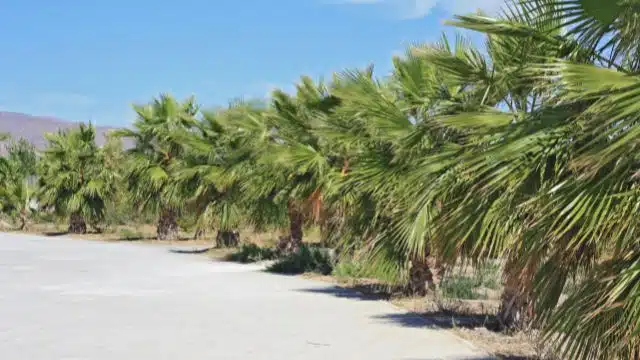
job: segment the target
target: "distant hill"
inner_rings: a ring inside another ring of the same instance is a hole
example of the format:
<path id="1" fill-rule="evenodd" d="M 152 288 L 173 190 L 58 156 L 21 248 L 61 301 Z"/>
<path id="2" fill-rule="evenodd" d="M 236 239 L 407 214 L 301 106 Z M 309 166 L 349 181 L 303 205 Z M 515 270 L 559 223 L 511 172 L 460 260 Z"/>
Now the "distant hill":
<path id="1" fill-rule="evenodd" d="M 47 144 L 44 134 L 51 132 L 56 132 L 60 129 L 67 129 L 76 127 L 80 124 L 49 117 L 35 116 L 22 113 L 0 111 L 0 133 L 9 133 L 13 139 L 17 140 L 23 138 L 32 143 L 37 149 L 41 150 L 45 148 Z M 118 128 L 103 126 L 96 126 L 96 141 L 99 146 L 105 143 L 107 132 Z M 4 145 L 0 145 L 0 153 L 4 152 Z"/>

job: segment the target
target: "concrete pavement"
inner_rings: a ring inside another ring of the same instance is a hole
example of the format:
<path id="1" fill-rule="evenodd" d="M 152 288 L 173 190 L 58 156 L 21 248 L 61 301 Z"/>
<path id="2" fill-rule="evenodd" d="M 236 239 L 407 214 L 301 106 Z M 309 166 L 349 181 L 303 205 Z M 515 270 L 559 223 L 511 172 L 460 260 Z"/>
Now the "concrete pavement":
<path id="1" fill-rule="evenodd" d="M 229 359 L 283 360 L 296 359 L 434 360 L 491 359 L 487 355 L 445 331 L 428 328 L 421 319 L 403 312 L 382 301 L 364 300 L 355 293 L 338 289 L 330 285 L 296 277 L 275 275 L 262 272 L 259 266 L 210 261 L 202 256 L 171 253 L 166 247 L 131 243 L 109 243 L 0 233 L 0 360 L 92 360 Z"/>

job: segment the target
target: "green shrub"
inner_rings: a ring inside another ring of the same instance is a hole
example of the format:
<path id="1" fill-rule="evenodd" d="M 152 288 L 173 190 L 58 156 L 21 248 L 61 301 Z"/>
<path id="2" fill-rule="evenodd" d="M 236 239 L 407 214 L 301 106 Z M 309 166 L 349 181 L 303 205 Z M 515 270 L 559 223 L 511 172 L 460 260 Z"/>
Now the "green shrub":
<path id="1" fill-rule="evenodd" d="M 501 285 L 500 272 L 500 265 L 496 263 L 486 263 L 479 266 L 474 273 L 474 277 L 476 281 L 478 287 L 482 287 L 490 289 L 495 290 L 499 289 Z"/>
<path id="2" fill-rule="evenodd" d="M 500 288 L 500 268 L 498 264 L 490 263 L 479 265 L 471 276 L 463 275 L 453 275 L 444 279 L 440 285 L 441 295 L 447 298 L 466 299 L 470 300 L 479 299 L 486 299 L 486 295 L 480 294 L 475 289 L 485 288 L 496 290 Z"/>
<path id="3" fill-rule="evenodd" d="M 119 232 L 119 236 L 121 240 L 139 240 L 144 238 L 144 235 L 140 232 L 135 231 L 128 229 L 124 228 L 126 229 L 121 229 Z"/>
<path id="4" fill-rule="evenodd" d="M 235 252 L 227 256 L 226 260 L 244 263 L 248 263 L 274 259 L 275 258 L 275 254 L 274 250 L 267 248 L 262 248 L 255 244 L 242 244 L 240 248 Z"/>
<path id="5" fill-rule="evenodd" d="M 36 222 L 41 223 L 55 223 L 59 220 L 58 219 L 54 213 L 47 211 L 37 211 L 36 213 L 35 211 L 33 218 Z"/>
<path id="6" fill-rule="evenodd" d="M 471 300 L 483 298 L 481 295 L 473 291 L 477 286 L 477 283 L 475 278 L 464 276 L 452 276 L 452 277 L 444 279 L 440 285 L 440 289 L 442 296 L 446 298 L 465 299 Z"/>
<path id="7" fill-rule="evenodd" d="M 346 278 L 357 278 L 363 276 L 364 270 L 361 264 L 355 261 L 348 259 L 350 260 L 342 260 L 336 264 L 333 270 L 333 275 L 337 277 Z"/>
<path id="8" fill-rule="evenodd" d="M 302 245 L 297 251 L 279 260 L 267 269 L 272 272 L 286 274 L 299 274 L 307 272 L 312 272 L 327 275 L 331 273 L 333 269 L 333 266 L 329 252 L 325 249 L 310 247 L 306 245 Z"/>

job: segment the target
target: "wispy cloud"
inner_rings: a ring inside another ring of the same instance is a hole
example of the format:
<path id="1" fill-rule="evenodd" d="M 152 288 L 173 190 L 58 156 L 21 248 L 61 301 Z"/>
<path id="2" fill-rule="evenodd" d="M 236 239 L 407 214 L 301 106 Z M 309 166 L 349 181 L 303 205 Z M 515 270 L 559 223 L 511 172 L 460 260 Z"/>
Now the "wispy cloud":
<path id="1" fill-rule="evenodd" d="M 488 13 L 493 13 L 497 12 L 506 0 L 342 0 L 343 4 L 383 6 L 396 12 L 398 16 L 405 18 L 421 18 L 427 16 L 436 8 L 445 12 L 453 14 L 462 14 L 472 12 L 480 9 Z"/>

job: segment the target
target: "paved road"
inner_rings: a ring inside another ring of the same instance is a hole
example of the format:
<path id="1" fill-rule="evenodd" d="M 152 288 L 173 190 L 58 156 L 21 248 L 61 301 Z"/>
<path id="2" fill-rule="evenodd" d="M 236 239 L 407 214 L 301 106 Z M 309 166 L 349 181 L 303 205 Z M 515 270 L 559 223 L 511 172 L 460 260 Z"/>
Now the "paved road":
<path id="1" fill-rule="evenodd" d="M 375 360 L 488 359 L 482 353 L 444 331 L 426 328 L 420 319 L 407 315 L 384 302 L 359 299 L 357 294 L 339 290 L 329 285 L 299 278 L 268 274 L 253 266 L 212 262 L 201 256 L 170 253 L 166 247 L 137 244 L 118 244 L 33 236 L 0 234 L 0 358 L 4 360 L 31 360 L 86 359 L 97 360 L 226 359 L 287 360 L 307 359 L 330 360 L 357 359 Z"/>

